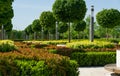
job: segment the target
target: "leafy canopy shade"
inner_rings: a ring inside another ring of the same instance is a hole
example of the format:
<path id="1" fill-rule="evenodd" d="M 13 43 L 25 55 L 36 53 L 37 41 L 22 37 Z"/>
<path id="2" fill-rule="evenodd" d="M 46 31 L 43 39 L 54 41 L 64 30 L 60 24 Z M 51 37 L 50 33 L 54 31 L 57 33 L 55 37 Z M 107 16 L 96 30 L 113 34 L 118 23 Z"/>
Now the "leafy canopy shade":
<path id="1" fill-rule="evenodd" d="M 96 17 L 98 24 L 102 26 L 103 27 L 108 28 L 112 28 L 120 24 L 120 12 L 116 9 L 103 9 L 103 10 L 97 13 Z"/>

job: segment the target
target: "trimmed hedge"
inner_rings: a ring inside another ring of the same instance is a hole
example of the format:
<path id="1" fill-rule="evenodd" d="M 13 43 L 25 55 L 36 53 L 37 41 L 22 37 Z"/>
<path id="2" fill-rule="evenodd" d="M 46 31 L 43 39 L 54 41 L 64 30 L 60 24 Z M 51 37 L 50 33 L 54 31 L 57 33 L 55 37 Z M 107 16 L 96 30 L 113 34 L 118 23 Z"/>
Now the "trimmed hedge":
<path id="1" fill-rule="evenodd" d="M 50 41 L 23 41 L 24 43 L 37 44 L 42 44 L 53 45 L 62 44 L 66 44 L 68 42 L 64 40 L 52 40 Z"/>
<path id="2" fill-rule="evenodd" d="M 77 61 L 80 67 L 81 66 L 103 66 L 107 64 L 114 63 L 116 62 L 116 53 L 114 52 L 88 52 L 84 53 L 76 52 L 71 55 L 71 59 L 73 59 Z"/>
<path id="3" fill-rule="evenodd" d="M 59 41 L 55 40 L 57 41 L 44 41 L 41 43 L 52 45 L 62 44 L 66 44 L 67 42 L 68 41 L 63 41 L 57 40 Z"/>
<path id="4" fill-rule="evenodd" d="M 64 47 L 57 47 L 56 49 L 56 53 L 60 55 L 66 56 L 70 57 L 72 53 L 77 52 L 86 52 L 84 51 L 79 49 L 75 49 Z"/>
<path id="5" fill-rule="evenodd" d="M 96 40 L 93 42 L 91 42 L 87 40 L 82 40 L 84 41 L 75 42 L 71 43 L 67 43 L 67 47 L 73 48 L 76 49 L 93 49 L 106 48 L 115 48 L 115 44 L 109 41 L 102 41 Z"/>

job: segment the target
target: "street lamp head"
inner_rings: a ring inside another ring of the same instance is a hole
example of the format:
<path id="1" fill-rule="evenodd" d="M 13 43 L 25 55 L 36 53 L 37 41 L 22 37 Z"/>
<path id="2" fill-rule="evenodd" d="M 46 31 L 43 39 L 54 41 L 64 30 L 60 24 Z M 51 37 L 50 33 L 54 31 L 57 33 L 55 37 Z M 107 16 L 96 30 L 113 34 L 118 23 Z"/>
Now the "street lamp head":
<path id="1" fill-rule="evenodd" d="M 94 11 L 94 7 L 95 6 L 91 5 L 91 11 Z"/>
<path id="2" fill-rule="evenodd" d="M 94 7 L 94 5 L 91 5 L 91 7 Z"/>

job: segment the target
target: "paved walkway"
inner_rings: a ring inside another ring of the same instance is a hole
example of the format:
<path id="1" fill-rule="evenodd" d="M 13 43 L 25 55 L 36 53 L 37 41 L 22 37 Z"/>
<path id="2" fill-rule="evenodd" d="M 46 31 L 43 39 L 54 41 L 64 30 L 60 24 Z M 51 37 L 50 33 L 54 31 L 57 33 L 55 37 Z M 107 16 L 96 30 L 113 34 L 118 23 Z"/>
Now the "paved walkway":
<path id="1" fill-rule="evenodd" d="M 81 67 L 79 68 L 80 74 L 79 76 L 111 76 L 109 75 L 113 72 L 110 72 L 104 69 L 104 67 Z"/>

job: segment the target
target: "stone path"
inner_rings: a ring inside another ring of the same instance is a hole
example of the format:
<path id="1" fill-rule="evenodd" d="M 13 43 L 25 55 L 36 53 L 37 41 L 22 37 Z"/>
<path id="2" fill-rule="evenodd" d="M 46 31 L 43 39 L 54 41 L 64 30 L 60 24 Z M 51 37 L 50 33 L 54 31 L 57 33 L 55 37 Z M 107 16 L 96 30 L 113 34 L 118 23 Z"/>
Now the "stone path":
<path id="1" fill-rule="evenodd" d="M 104 67 L 81 67 L 79 68 L 80 74 L 79 76 L 111 76 L 109 75 L 113 72 L 110 72 L 104 69 Z"/>

